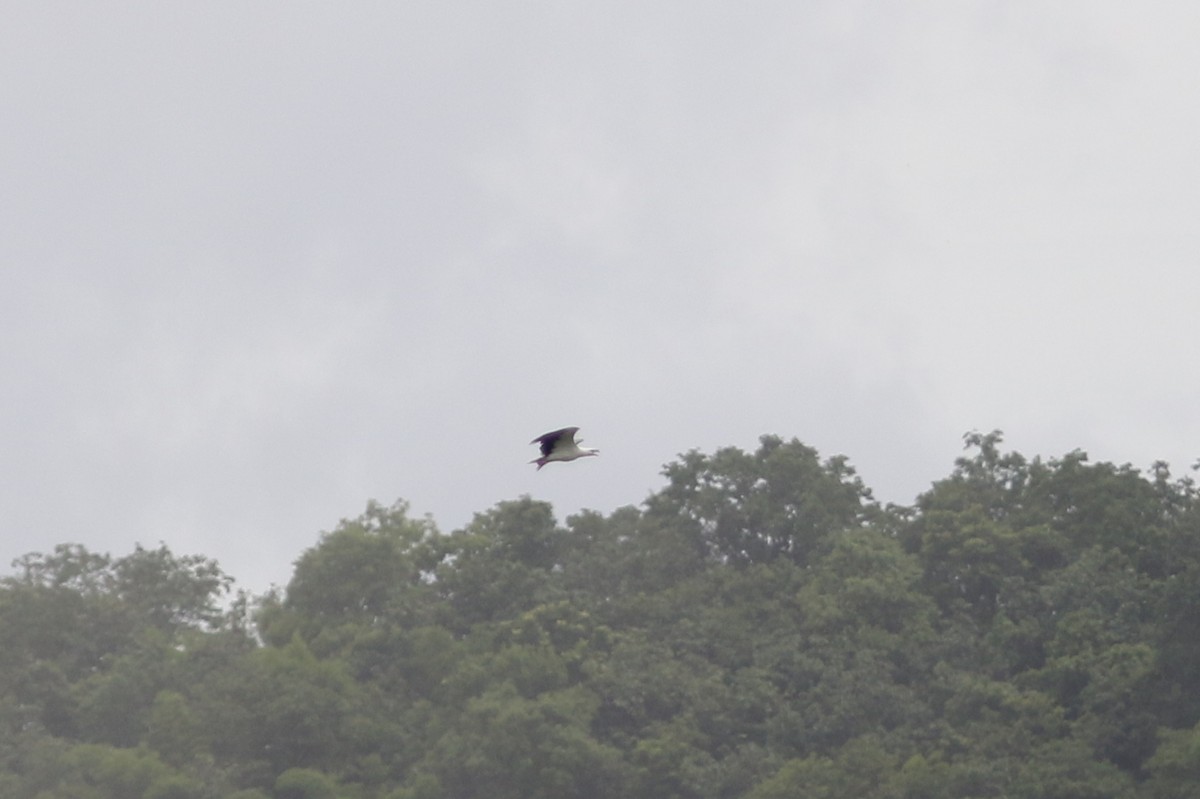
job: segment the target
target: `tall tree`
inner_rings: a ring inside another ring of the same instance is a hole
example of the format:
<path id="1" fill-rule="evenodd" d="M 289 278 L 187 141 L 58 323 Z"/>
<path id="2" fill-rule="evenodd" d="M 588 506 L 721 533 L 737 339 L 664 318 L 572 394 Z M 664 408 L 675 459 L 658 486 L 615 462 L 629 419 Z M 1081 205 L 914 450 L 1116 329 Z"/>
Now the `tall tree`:
<path id="1" fill-rule="evenodd" d="M 820 460 L 816 451 L 794 439 L 787 442 L 776 436 L 762 436 L 759 449 L 751 455 L 734 448 L 721 449 L 709 457 L 693 450 L 663 470 L 670 484 L 647 501 L 650 516 L 671 519 L 686 531 L 694 546 L 707 557 L 734 564 L 763 563 L 782 556 L 804 564 L 831 534 L 862 524 L 874 508 L 869 491 L 843 456 Z"/>

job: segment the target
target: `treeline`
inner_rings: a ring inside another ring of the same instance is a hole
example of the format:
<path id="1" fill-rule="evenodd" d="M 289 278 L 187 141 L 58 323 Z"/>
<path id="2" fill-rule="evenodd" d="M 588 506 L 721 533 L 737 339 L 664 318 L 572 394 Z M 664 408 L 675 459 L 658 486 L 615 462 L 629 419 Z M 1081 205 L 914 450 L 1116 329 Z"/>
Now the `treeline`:
<path id="1" fill-rule="evenodd" d="M 0 795 L 17 799 L 786 799 L 971 799 L 1175 799 L 1200 795 L 1200 504 L 1192 480 L 1173 478 L 1161 463 L 1146 473 L 1073 454 L 1047 461 L 1002 451 L 1000 434 L 969 435 L 965 457 L 911 507 L 879 506 L 843 457 L 824 459 L 802 443 L 765 435 L 756 451 L 689 452 L 665 468 L 666 486 L 638 507 L 572 516 L 560 526 L 547 504 L 526 498 L 500 504 L 449 535 L 397 505 L 373 504 L 301 554 L 285 593 L 231 599 L 232 580 L 210 559 L 142 547 L 119 559 L 70 545 L 23 557 L 0 583 Z"/>

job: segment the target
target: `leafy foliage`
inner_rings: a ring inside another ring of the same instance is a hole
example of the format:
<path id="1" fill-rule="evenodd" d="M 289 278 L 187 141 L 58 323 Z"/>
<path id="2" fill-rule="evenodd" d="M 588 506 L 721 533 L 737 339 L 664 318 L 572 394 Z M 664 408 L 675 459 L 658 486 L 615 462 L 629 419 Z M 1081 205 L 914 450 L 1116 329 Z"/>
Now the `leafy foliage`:
<path id="1" fill-rule="evenodd" d="M 229 596 L 233 581 L 207 558 L 139 547 L 120 559 L 72 543 L 25 556 L 0 584 L 0 793 L 18 799 L 212 799 L 435 799 L 573 797 L 716 799 L 792 797 L 1161 799 L 1195 795 L 1200 765 L 1200 504 L 1194 484 L 1156 463 L 1149 474 L 1071 454 L 1048 461 L 1003 451 L 1000 433 L 972 434 L 951 473 L 908 507 L 880 507 L 843 457 L 825 458 L 799 442 L 764 435 L 756 451 L 687 452 L 665 468 L 666 485 L 639 507 L 577 514 L 558 524 L 549 505 L 527 497 L 501 503 L 447 535 L 405 505 L 372 503 L 300 554 L 289 586 L 261 597 Z"/>

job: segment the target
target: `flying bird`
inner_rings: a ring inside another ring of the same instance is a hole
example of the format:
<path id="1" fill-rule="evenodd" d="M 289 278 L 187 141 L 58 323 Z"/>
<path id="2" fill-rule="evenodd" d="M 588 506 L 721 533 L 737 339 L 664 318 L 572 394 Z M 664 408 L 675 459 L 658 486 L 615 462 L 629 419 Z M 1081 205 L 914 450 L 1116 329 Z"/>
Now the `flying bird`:
<path id="1" fill-rule="evenodd" d="M 532 440 L 530 444 L 540 444 L 541 457 L 529 462 L 536 463 L 539 470 L 548 463 L 556 461 L 570 461 L 587 456 L 595 456 L 599 454 L 598 449 L 580 447 L 575 437 L 579 427 L 568 427 L 562 429 L 546 433 Z"/>

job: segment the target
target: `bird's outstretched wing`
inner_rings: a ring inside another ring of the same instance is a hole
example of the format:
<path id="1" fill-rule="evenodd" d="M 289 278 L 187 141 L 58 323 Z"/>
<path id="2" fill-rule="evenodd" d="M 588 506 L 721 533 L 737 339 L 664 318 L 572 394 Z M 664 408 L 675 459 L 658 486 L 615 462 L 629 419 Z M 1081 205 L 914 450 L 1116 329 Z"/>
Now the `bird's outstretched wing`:
<path id="1" fill-rule="evenodd" d="M 532 440 L 531 444 L 539 443 L 542 455 L 547 457 L 561 441 L 565 444 L 569 445 L 574 443 L 574 437 L 579 428 L 580 427 L 568 427 L 546 433 Z"/>

